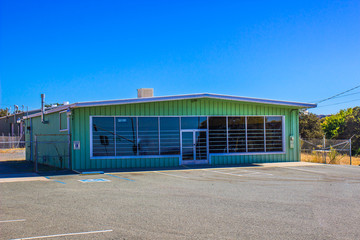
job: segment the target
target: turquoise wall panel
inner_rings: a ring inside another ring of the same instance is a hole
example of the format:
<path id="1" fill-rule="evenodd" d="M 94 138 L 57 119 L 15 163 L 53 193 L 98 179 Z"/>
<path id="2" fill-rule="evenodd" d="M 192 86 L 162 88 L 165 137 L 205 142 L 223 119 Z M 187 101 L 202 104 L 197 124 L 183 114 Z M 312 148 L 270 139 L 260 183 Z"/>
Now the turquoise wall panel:
<path id="1" fill-rule="evenodd" d="M 37 162 L 43 164 L 63 168 L 69 168 L 69 159 L 70 155 L 69 150 L 69 139 L 67 130 L 65 131 L 60 131 L 60 116 L 59 112 L 55 112 L 57 113 L 46 114 L 45 119 L 46 123 L 41 123 L 41 117 L 35 117 L 31 119 L 27 119 L 24 123 L 26 128 L 25 134 L 25 138 L 27 142 L 26 151 L 26 160 L 32 160 L 37 159 Z M 31 152 L 30 140 L 32 140 L 32 150 Z M 27 127 L 32 128 L 28 131 Z"/>
<path id="2" fill-rule="evenodd" d="M 281 115 L 285 116 L 285 132 L 286 154 L 281 154 L 222 156 L 212 156 L 210 163 L 220 165 L 246 163 L 274 162 L 289 161 L 300 161 L 298 126 L 298 109 L 294 109 L 286 106 L 277 106 L 265 104 L 257 104 L 224 100 L 206 99 L 191 99 L 187 100 L 183 100 L 133 104 L 106 106 L 79 108 L 72 109 L 72 141 L 81 141 L 81 150 L 73 150 L 73 169 L 80 169 L 120 168 L 149 167 L 169 167 L 178 166 L 179 162 L 178 157 L 170 158 L 145 158 L 117 159 L 113 158 L 105 159 L 90 159 L 90 129 L 89 122 L 90 116 L 97 116 L 101 115 L 114 116 L 181 116 L 202 115 L 206 116 L 211 115 L 217 116 L 218 115 L 242 116 L 249 115 Z M 295 138 L 295 148 L 290 150 L 289 137 L 292 134 Z"/>

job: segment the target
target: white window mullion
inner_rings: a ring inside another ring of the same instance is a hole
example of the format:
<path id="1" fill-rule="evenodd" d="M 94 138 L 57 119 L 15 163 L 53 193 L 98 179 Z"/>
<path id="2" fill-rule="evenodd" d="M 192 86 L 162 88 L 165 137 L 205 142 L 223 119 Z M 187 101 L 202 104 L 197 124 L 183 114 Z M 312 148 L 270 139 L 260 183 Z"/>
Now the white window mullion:
<path id="1" fill-rule="evenodd" d="M 285 152 L 286 150 L 286 142 L 285 135 L 286 137 L 285 132 L 285 116 L 282 116 L 282 151 Z"/>
<path id="2" fill-rule="evenodd" d="M 207 158 L 210 164 L 209 157 L 209 150 L 210 152 L 209 147 L 209 131 L 210 133 L 209 126 L 209 118 L 207 115 L 207 127 L 206 140 L 207 156 Z"/>
<path id="3" fill-rule="evenodd" d="M 179 138 L 180 144 L 180 151 L 179 164 L 181 167 L 182 163 L 182 137 L 181 122 L 181 116 L 177 117 L 179 118 L 179 131 L 180 135 L 179 133 L 180 140 Z"/>
<path id="4" fill-rule="evenodd" d="M 138 156 L 139 155 L 138 140 L 138 117 L 136 117 L 136 146 L 137 150 L 136 155 Z"/>
<path id="5" fill-rule="evenodd" d="M 158 151 L 159 153 L 157 154 L 161 155 L 160 148 L 160 117 L 158 117 Z"/>
<path id="6" fill-rule="evenodd" d="M 264 115 L 264 126 L 263 124 L 264 132 L 264 150 L 266 153 L 266 127 L 265 129 L 266 123 L 265 122 L 266 118 Z"/>
<path id="7" fill-rule="evenodd" d="M 247 123 L 247 116 L 245 116 L 245 136 L 246 148 L 246 152 L 248 152 L 248 138 Z"/>
<path id="8" fill-rule="evenodd" d="M 228 128 L 228 116 L 226 116 L 226 139 L 227 149 L 227 153 L 229 153 L 229 143 Z"/>
<path id="9" fill-rule="evenodd" d="M 115 151 L 114 152 L 116 157 L 116 117 L 114 117 L 114 144 L 115 150 L 114 148 Z"/>

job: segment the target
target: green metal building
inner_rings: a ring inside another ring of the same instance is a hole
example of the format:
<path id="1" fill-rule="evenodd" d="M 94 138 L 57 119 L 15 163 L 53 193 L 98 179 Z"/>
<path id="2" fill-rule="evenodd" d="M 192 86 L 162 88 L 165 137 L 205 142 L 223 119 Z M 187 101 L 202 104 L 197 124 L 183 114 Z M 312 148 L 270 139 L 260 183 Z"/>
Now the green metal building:
<path id="1" fill-rule="evenodd" d="M 301 109 L 314 108 L 316 104 L 283 101 L 213 94 L 197 94 L 117 100 L 75 103 L 58 107 L 44 112 L 31 115 L 25 119 L 27 148 L 26 155 L 28 160 L 63 168 L 78 170 L 132 168 L 162 168 L 193 164 L 228 165 L 273 162 L 300 161 L 299 130 L 298 114 Z"/>

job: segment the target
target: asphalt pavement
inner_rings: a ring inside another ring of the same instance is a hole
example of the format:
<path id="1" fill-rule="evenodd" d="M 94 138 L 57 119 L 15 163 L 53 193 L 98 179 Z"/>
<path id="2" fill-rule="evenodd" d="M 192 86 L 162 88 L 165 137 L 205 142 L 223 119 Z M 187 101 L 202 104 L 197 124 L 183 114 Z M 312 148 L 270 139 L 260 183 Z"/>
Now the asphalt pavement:
<path id="1" fill-rule="evenodd" d="M 41 239 L 45 238 L 58 239 L 360 239 L 360 208 L 359 204 L 360 194 L 360 168 L 356 166 L 340 166 L 296 163 L 298 164 L 266 164 L 262 166 L 171 170 L 158 170 L 134 172 L 115 172 L 92 175 L 82 175 L 76 174 L 47 176 L 45 181 L 8 182 L 0 183 L 0 239 Z"/>

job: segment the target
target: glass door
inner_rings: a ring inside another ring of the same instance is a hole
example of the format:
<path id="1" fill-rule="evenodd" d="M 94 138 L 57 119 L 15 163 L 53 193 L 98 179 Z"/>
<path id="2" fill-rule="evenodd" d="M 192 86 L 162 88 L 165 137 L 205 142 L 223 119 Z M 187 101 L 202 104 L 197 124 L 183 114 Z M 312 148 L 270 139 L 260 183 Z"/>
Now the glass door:
<path id="1" fill-rule="evenodd" d="M 208 163 L 207 154 L 207 131 L 205 130 L 182 130 L 182 163 L 185 164 L 206 164 Z"/>

